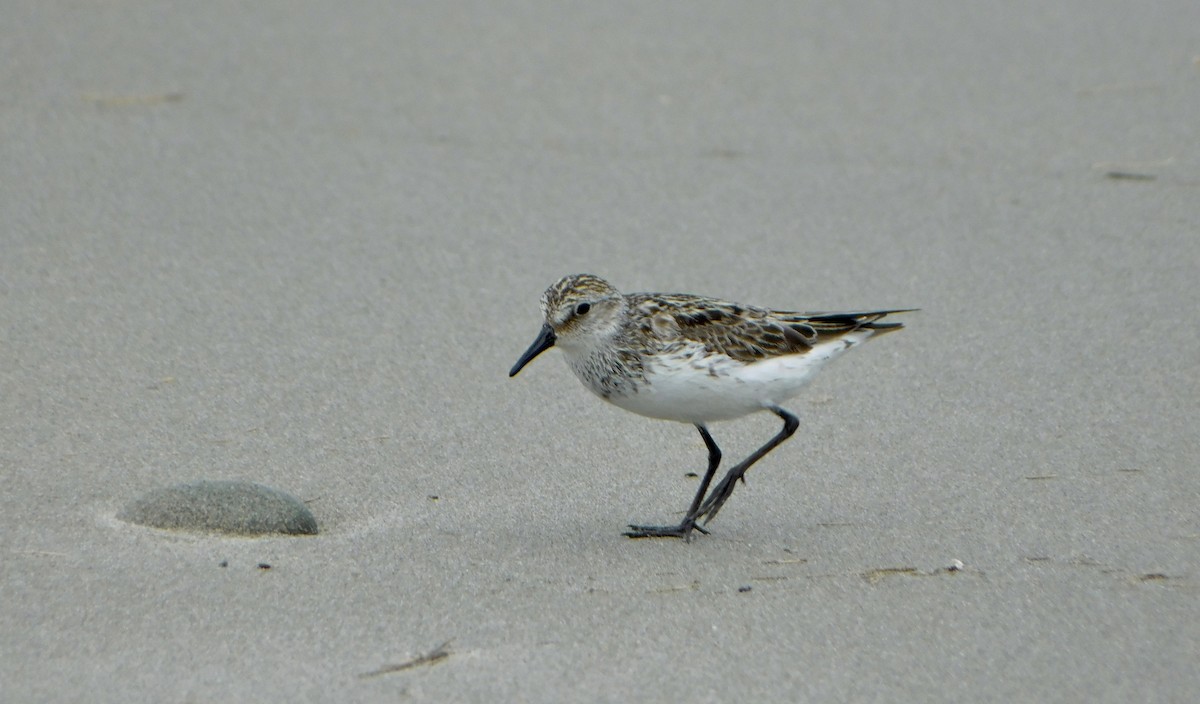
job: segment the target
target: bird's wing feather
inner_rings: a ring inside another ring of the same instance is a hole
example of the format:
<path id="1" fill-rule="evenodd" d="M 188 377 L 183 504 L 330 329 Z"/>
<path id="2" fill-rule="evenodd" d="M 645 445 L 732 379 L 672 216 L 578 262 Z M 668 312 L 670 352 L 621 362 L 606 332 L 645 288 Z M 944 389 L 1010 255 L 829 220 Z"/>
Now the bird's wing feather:
<path id="1" fill-rule="evenodd" d="M 785 320 L 777 318 L 771 311 L 708 298 L 671 294 L 643 294 L 634 303 L 649 321 L 643 332 L 665 342 L 680 339 L 702 345 L 710 352 L 725 354 L 733 359 L 747 363 L 768 357 L 805 353 L 817 341 L 818 331 L 802 320 Z"/>
<path id="2" fill-rule="evenodd" d="M 770 310 L 736 304 L 716 299 L 682 294 L 634 294 L 629 297 L 631 306 L 644 315 L 642 335 L 668 344 L 681 339 L 702 345 L 711 352 L 724 354 L 735 360 L 748 363 L 771 357 L 805 353 L 818 343 L 862 328 L 884 330 L 902 327 L 900 323 L 877 322 L 891 313 L 906 312 L 898 310 L 838 313 L 834 312 L 807 313 Z"/>

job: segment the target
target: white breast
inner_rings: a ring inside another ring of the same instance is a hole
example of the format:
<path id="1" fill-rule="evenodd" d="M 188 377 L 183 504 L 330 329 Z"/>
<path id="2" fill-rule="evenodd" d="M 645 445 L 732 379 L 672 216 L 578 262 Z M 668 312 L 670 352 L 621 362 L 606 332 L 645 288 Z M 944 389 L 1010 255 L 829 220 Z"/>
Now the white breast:
<path id="1" fill-rule="evenodd" d="M 703 423 L 732 419 L 781 404 L 796 395 L 826 363 L 874 333 L 869 330 L 861 330 L 818 345 L 806 353 L 771 358 L 749 364 L 742 363 L 723 355 L 706 355 L 702 346 L 696 345 L 669 356 L 657 356 L 646 359 L 646 384 L 639 386 L 636 393 L 611 395 L 607 400 L 622 408 L 645 416 L 691 423 Z"/>

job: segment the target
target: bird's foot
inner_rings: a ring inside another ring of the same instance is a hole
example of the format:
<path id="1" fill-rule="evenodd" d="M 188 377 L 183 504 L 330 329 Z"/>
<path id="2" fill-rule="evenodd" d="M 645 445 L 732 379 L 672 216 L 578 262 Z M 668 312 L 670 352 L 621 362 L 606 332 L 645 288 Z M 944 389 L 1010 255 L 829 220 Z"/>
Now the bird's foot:
<path id="1" fill-rule="evenodd" d="M 643 538 L 666 537 L 681 538 L 690 543 L 692 530 L 708 535 L 709 531 L 697 525 L 694 519 L 685 519 L 682 523 L 676 526 L 657 526 L 629 525 L 630 530 L 622 534 L 630 538 Z"/>

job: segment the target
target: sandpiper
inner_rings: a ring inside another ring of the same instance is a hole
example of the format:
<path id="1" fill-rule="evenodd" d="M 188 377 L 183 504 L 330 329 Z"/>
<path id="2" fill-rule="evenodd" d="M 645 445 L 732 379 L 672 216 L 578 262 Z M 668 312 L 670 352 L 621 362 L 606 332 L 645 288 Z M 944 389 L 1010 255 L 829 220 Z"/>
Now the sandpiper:
<path id="1" fill-rule="evenodd" d="M 780 405 L 797 394 L 826 363 L 871 336 L 904 327 L 899 322 L 881 322 L 886 316 L 916 309 L 804 313 L 772 310 L 689 294 L 636 293 L 624 294 L 596 275 L 582 274 L 563 277 L 547 289 L 540 300 L 544 323 L 537 337 L 508 373 L 510 378 L 552 345 L 561 348 L 572 371 L 588 389 L 607 401 L 640 415 L 694 424 L 708 449 L 708 466 L 684 519 L 676 526 L 629 525 L 628 537 L 676 537 L 689 539 L 693 530 L 708 534 L 697 522 L 703 519 L 705 526 L 715 517 L 749 467 L 793 434 L 800 421 Z M 710 423 L 768 410 L 783 419 L 783 429 L 751 455 L 726 472 L 721 481 L 707 493 L 723 455 L 707 429 Z"/>

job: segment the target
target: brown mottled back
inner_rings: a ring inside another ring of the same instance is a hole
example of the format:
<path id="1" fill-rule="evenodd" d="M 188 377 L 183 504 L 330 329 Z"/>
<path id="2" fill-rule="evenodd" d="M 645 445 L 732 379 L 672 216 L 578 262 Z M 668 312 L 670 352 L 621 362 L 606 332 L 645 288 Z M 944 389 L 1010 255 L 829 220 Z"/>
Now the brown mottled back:
<path id="1" fill-rule="evenodd" d="M 885 316 L 898 311 L 878 311 L 854 313 L 806 313 L 770 310 L 731 303 L 717 299 L 681 294 L 650 294 L 627 295 L 629 306 L 644 316 L 643 331 L 661 339 L 680 337 L 703 345 L 707 350 L 724 354 L 740 362 L 749 363 L 766 358 L 791 354 L 804 354 L 818 344 L 861 328 L 885 330 L 903 327 L 900 323 L 876 323 Z"/>

